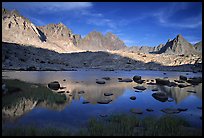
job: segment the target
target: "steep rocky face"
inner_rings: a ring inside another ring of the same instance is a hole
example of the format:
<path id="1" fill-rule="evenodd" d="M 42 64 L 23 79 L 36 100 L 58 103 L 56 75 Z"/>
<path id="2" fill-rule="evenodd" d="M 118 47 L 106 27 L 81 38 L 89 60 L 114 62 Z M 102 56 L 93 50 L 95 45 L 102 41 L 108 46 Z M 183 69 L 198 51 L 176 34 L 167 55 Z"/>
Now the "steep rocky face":
<path id="1" fill-rule="evenodd" d="M 142 46 L 139 48 L 139 52 L 144 53 L 148 53 L 152 51 L 153 51 L 153 47 L 146 46 Z"/>
<path id="2" fill-rule="evenodd" d="M 202 53 L 202 41 L 199 42 L 194 45 L 194 46 L 197 51 Z"/>
<path id="3" fill-rule="evenodd" d="M 85 38 L 80 41 L 79 42 L 78 47 L 85 50 L 117 50 L 123 48 L 125 48 L 126 47 L 123 41 L 121 41 L 118 37 L 111 33 L 107 33 L 104 37 L 100 32 L 92 31 L 94 32 L 90 32 Z"/>
<path id="4" fill-rule="evenodd" d="M 183 35 L 176 35 L 178 36 L 174 39 L 169 41 L 160 49 L 159 53 L 175 54 L 180 54 L 178 55 L 182 54 L 186 55 L 193 54 L 198 54 L 198 53 L 190 43 L 181 36 Z"/>
<path id="5" fill-rule="evenodd" d="M 10 11 L 7 10 L 3 8 L 2 11 L 2 41 L 13 42 L 25 44 L 23 43 L 31 44 L 28 42 L 41 42 L 46 41 L 46 37 L 40 32 L 38 30 L 35 26 L 35 25 L 31 23 L 28 19 L 20 15 L 16 10 Z"/>

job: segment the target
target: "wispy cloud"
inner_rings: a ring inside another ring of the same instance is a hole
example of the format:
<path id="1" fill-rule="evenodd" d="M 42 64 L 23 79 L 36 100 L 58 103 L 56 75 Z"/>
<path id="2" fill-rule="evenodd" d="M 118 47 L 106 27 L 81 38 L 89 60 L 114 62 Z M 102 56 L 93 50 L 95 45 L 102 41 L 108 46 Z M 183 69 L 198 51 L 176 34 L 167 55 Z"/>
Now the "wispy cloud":
<path id="1" fill-rule="evenodd" d="M 117 27 L 115 23 L 111 20 L 106 18 L 91 18 L 87 20 L 87 24 L 90 24 L 98 26 L 106 26 L 110 28 L 111 29 L 117 29 Z"/>
<path id="2" fill-rule="evenodd" d="M 46 12 L 58 12 L 62 11 L 79 10 L 89 8 L 93 6 L 94 5 L 90 2 L 9 2 L 9 4 L 5 2 L 4 1 L 3 6 L 8 4 L 8 6 L 17 8 L 23 8 L 29 10 L 39 10 L 37 11 L 42 13 Z"/>
<path id="3" fill-rule="evenodd" d="M 200 14 L 196 16 L 192 17 L 185 18 L 178 21 L 173 21 L 172 18 L 176 14 L 180 11 L 185 10 L 189 7 L 188 3 L 182 3 L 176 4 L 178 3 L 172 3 L 172 4 L 167 7 L 168 8 L 163 8 L 151 15 L 154 17 L 158 20 L 159 24 L 165 27 L 172 27 L 189 28 L 193 28 L 200 27 L 202 24 L 202 15 Z"/>

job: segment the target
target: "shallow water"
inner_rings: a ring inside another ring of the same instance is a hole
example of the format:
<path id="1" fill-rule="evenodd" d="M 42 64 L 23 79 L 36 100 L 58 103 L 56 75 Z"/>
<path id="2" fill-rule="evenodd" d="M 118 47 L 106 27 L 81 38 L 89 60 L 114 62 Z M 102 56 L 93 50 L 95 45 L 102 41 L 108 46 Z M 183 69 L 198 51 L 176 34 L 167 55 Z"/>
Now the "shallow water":
<path id="1" fill-rule="evenodd" d="M 196 107 L 202 107 L 202 83 L 193 87 L 192 86 L 183 88 L 152 85 L 147 85 L 146 83 L 140 84 L 133 82 L 129 83 L 123 82 L 118 82 L 118 77 L 127 78 L 131 78 L 135 75 L 141 75 L 142 79 L 151 81 L 151 79 L 168 77 L 172 81 L 175 79 L 179 79 L 179 75 L 186 75 L 188 78 L 202 76 L 202 73 L 182 72 L 153 71 L 142 70 L 132 71 L 112 71 L 90 70 L 79 70 L 77 71 L 7 71 L 2 72 L 3 78 L 7 78 L 18 79 L 24 81 L 43 84 L 47 86 L 48 82 L 57 81 L 61 84 L 59 85 L 66 87 L 63 91 L 68 91 L 71 93 L 65 93 L 67 97 L 67 101 L 65 104 L 57 105 L 49 105 L 44 103 L 40 103 L 33 109 L 27 113 L 24 114 L 20 117 L 14 120 L 6 122 L 5 124 L 14 126 L 21 124 L 34 124 L 42 126 L 49 124 L 55 125 L 61 127 L 68 127 L 72 128 L 85 127 L 87 121 L 92 117 L 100 117 L 100 115 L 108 115 L 118 113 L 130 113 L 130 108 L 142 108 L 143 114 L 137 116 L 141 117 L 152 116 L 159 117 L 166 114 L 159 110 L 166 108 L 188 108 L 188 110 L 174 115 L 185 118 L 193 127 L 202 127 L 202 121 L 200 118 L 202 115 L 202 111 Z M 157 87 L 159 90 L 168 94 L 169 98 L 174 100 L 171 102 L 160 102 L 152 97 L 153 91 L 150 90 Z M 110 77 L 112 80 L 106 80 L 106 84 L 96 84 L 96 79 L 101 80 L 102 77 Z M 136 92 L 133 87 L 138 85 L 145 86 L 147 89 L 142 92 Z M 101 99 L 110 99 L 113 101 L 108 104 L 100 104 L 96 103 Z M 105 91 L 113 93 L 113 96 L 104 96 Z M 147 107 L 155 110 L 152 112 L 146 112 Z M 130 96 L 136 96 L 136 100 L 130 100 Z M 193 90 L 197 93 L 188 93 L 187 90 Z M 82 104 L 83 100 L 91 102 L 87 104 Z M 86 93 L 82 94 L 77 93 L 82 90 Z M 66 79 L 66 81 L 62 80 Z"/>

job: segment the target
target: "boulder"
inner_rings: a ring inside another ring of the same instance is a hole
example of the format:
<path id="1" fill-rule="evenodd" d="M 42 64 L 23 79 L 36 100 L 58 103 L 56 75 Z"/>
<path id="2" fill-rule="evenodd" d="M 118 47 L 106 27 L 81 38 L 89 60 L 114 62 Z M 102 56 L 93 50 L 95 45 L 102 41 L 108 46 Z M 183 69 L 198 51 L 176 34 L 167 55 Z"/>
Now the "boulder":
<path id="1" fill-rule="evenodd" d="M 180 84 L 177 86 L 180 88 L 188 87 L 190 85 Z"/>
<path id="2" fill-rule="evenodd" d="M 106 80 L 110 80 L 110 77 L 103 77 L 102 79 Z"/>
<path id="3" fill-rule="evenodd" d="M 192 84 L 193 85 L 199 85 L 197 84 L 202 83 L 202 77 L 196 77 L 192 78 L 189 78 L 187 81 L 187 82 Z"/>
<path id="4" fill-rule="evenodd" d="M 162 102 L 166 102 L 168 99 L 168 95 L 167 97 L 166 93 L 160 92 L 156 92 L 158 93 L 153 93 L 152 96 L 157 100 Z"/>
<path id="5" fill-rule="evenodd" d="M 131 96 L 130 99 L 132 100 L 136 100 L 136 97 L 135 96 Z"/>
<path id="6" fill-rule="evenodd" d="M 109 96 L 113 95 L 113 93 L 104 93 L 104 96 Z"/>
<path id="7" fill-rule="evenodd" d="M 129 78 L 125 78 L 121 80 L 118 81 L 121 82 L 132 82 L 133 80 Z"/>
<path id="8" fill-rule="evenodd" d="M 141 80 L 141 76 L 136 76 L 136 74 L 133 78 L 133 82 L 134 80 L 135 82 L 139 80 Z"/>
<path id="9" fill-rule="evenodd" d="M 146 80 L 138 80 L 134 82 L 137 82 L 135 83 L 141 84 Z"/>
<path id="10" fill-rule="evenodd" d="M 143 86 L 137 86 L 132 88 L 140 90 L 144 90 L 147 89 Z"/>
<path id="11" fill-rule="evenodd" d="M 187 79 L 187 77 L 182 75 L 181 76 L 180 74 L 179 79 L 182 80 L 186 81 Z"/>
<path id="12" fill-rule="evenodd" d="M 107 104 L 111 102 L 113 100 L 109 99 L 104 99 L 99 101 L 96 103 L 103 104 Z"/>
<path id="13" fill-rule="evenodd" d="M 169 80 L 157 78 L 158 79 L 154 79 L 156 80 L 156 84 L 162 85 L 166 85 L 169 86 L 170 85 L 170 81 Z"/>
<path id="14" fill-rule="evenodd" d="M 96 83 L 99 84 L 105 84 L 105 81 L 101 81 L 97 80 Z"/>
<path id="15" fill-rule="evenodd" d="M 59 82 L 55 81 L 54 82 L 50 82 L 48 85 L 49 88 L 53 90 L 57 90 L 61 87 L 60 86 Z"/>

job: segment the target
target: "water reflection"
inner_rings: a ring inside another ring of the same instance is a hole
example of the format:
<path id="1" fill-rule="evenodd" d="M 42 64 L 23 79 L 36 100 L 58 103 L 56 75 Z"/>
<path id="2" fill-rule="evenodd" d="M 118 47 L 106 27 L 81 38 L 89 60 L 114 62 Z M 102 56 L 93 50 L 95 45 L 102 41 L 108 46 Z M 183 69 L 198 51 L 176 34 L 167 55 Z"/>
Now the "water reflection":
<path id="1" fill-rule="evenodd" d="M 148 85 L 147 80 L 151 81 L 159 77 L 164 77 L 162 71 L 159 75 L 155 76 L 143 75 L 141 71 L 140 74 L 145 81 L 146 82 L 142 84 L 138 84 L 134 82 L 127 83 L 125 82 L 118 82 L 118 77 L 127 78 L 127 77 L 131 78 L 139 72 L 130 72 L 126 73 L 122 72 L 107 72 L 103 71 L 95 72 L 83 72 L 78 71 L 72 72 L 44 72 L 40 71 L 38 72 L 3 72 L 3 75 L 9 78 L 13 78 L 29 82 L 38 83 L 44 84 L 46 87 L 49 82 L 55 81 L 59 81 L 60 85 L 65 88 L 54 92 L 64 91 L 67 98 L 66 102 L 64 104 L 60 104 L 54 103 L 50 104 L 46 101 L 33 101 L 28 102 L 28 99 L 23 99 L 19 106 L 14 106 L 9 109 L 5 110 L 2 109 L 2 115 L 7 115 L 7 119 L 11 118 L 15 120 L 21 117 L 26 118 L 31 121 L 36 121 L 40 116 L 47 115 L 47 119 L 53 120 L 53 117 L 64 118 L 65 115 L 69 121 L 69 123 L 76 121 L 76 119 L 80 120 L 82 119 L 87 120 L 91 116 L 96 115 L 99 111 L 102 112 L 107 111 L 114 112 L 118 110 L 128 112 L 130 108 L 139 105 L 144 108 L 146 107 L 145 102 L 149 107 L 156 106 L 160 107 L 162 103 L 162 107 L 175 105 L 176 106 L 189 101 L 190 96 L 192 100 L 192 95 L 197 97 L 190 104 L 195 107 L 202 102 L 202 83 L 193 87 L 194 86 L 184 87 L 185 88 L 163 86 L 157 85 Z M 153 93 L 152 89 L 158 88 L 158 91 L 166 93 L 169 97 L 175 100 L 171 102 L 165 102 L 163 103 L 155 100 L 151 95 Z M 100 79 L 107 76 L 112 80 L 104 80 L 107 82 L 104 84 L 96 84 L 96 79 Z M 167 72 L 167 75 L 171 81 L 178 79 L 179 75 L 171 74 L 171 72 Z M 139 93 L 135 92 L 134 86 L 143 86 L 147 88 L 147 89 Z M 96 102 L 102 100 L 113 100 L 109 104 L 101 105 Z M 74 120 L 70 114 L 77 110 L 77 107 L 80 112 L 75 113 Z M 131 96 L 135 96 L 138 98 L 134 101 L 132 101 L 128 98 Z M 35 116 L 33 120 L 23 115 L 25 114 Z M 114 95 L 108 96 L 104 96 L 104 93 L 111 93 Z M 88 101 L 88 106 L 84 106 L 83 101 Z M 159 112 L 155 111 L 151 114 L 164 114 Z M 39 116 L 35 115 L 38 109 L 41 111 L 38 115 Z M 193 93 L 186 92 L 190 90 L 197 92 Z M 16 115 L 16 110 L 20 114 Z M 191 109 L 187 110 L 190 114 Z M 80 91 L 84 91 L 84 93 L 79 93 Z M 145 71 L 144 74 L 148 74 Z M 80 115 L 83 114 L 83 117 Z"/>

